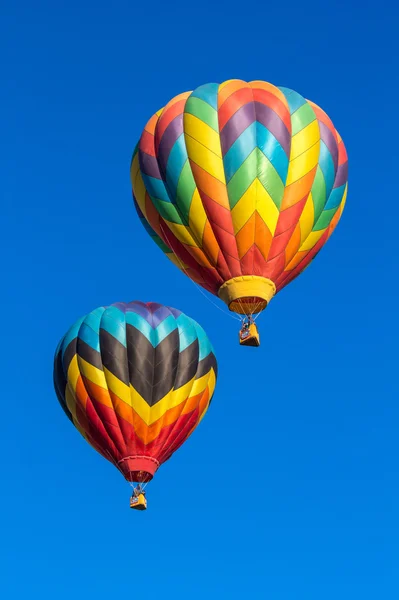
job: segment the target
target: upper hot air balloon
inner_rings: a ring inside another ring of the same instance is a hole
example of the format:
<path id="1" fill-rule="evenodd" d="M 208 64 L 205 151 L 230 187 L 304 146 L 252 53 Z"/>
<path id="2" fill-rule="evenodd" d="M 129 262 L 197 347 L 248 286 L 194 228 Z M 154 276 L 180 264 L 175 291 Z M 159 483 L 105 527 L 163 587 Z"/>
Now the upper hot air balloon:
<path id="1" fill-rule="evenodd" d="M 173 262 L 193 280 L 225 302 L 231 311 L 250 317 L 264 309 L 276 293 L 303 271 L 329 238 L 340 219 L 346 200 L 348 163 L 344 144 L 330 119 L 323 110 L 294 91 L 261 81 L 230 80 L 221 84 L 211 83 L 175 97 L 148 121 L 133 155 L 131 167 L 131 179 L 137 211 L 149 234 Z M 254 322 L 249 318 L 240 334 L 240 342 L 258 346 L 259 339 Z"/>
<path id="2" fill-rule="evenodd" d="M 66 414 L 86 440 L 103 456 L 114 464 L 128 481 L 139 483 L 131 499 L 131 507 L 143 510 L 147 506 L 143 487 L 153 476 L 159 467 L 182 445 L 199 423 L 207 410 L 215 388 L 217 365 L 212 346 L 203 329 L 194 321 L 177 310 L 154 303 L 130 302 L 98 308 L 77 322 L 62 339 L 56 351 L 54 369 L 54 385 L 59 400 Z"/>

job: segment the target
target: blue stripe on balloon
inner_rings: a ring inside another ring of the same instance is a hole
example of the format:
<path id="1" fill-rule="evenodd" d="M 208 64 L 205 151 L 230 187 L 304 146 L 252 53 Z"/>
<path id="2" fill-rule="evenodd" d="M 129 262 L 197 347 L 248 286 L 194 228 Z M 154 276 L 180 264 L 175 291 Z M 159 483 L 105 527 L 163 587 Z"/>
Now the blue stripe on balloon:
<path id="1" fill-rule="evenodd" d="M 177 320 L 177 326 L 178 326 L 180 342 L 179 341 L 180 352 L 182 352 L 194 342 L 197 338 L 197 332 L 192 320 L 185 315 L 181 314 Z"/>
<path id="2" fill-rule="evenodd" d="M 91 327 L 86 324 L 86 321 L 84 321 L 79 331 L 79 340 L 82 340 L 84 342 L 94 350 L 100 353 L 99 332 L 95 332 Z"/>
<path id="3" fill-rule="evenodd" d="M 166 180 L 169 191 L 174 199 L 176 199 L 176 195 L 179 179 L 184 165 L 187 161 L 188 157 L 184 138 L 184 134 L 181 134 L 173 146 L 168 159 L 166 169 Z"/>
<path id="4" fill-rule="evenodd" d="M 141 172 L 144 184 L 150 196 L 170 203 L 171 201 L 163 181 L 147 175 Z"/>
<path id="5" fill-rule="evenodd" d="M 147 321 L 135 313 L 131 312 L 126 312 L 126 322 L 130 325 L 134 327 L 143 334 L 150 343 L 155 347 L 165 339 L 172 331 L 176 329 L 176 319 L 171 315 L 162 321 L 156 329 L 153 329 Z"/>
<path id="6" fill-rule="evenodd" d="M 194 321 L 192 321 L 195 328 L 199 344 L 199 362 L 205 358 L 212 352 L 213 352 L 213 348 L 211 343 L 208 337 L 200 325 Z"/>
<path id="7" fill-rule="evenodd" d="M 324 210 L 332 209 L 333 208 L 337 208 L 340 204 L 342 200 L 344 193 L 346 183 L 338 188 L 333 189 L 326 204 L 324 208 Z"/>
<path id="8" fill-rule="evenodd" d="M 289 160 L 284 150 L 281 145 L 271 132 L 261 123 L 257 122 L 256 125 L 257 145 L 273 166 L 283 182 L 286 180 L 288 170 Z"/>
<path id="9" fill-rule="evenodd" d="M 127 312 L 125 316 L 126 316 L 126 323 L 134 327 L 139 331 L 146 337 L 148 341 L 151 341 L 151 334 L 152 328 L 150 324 L 142 317 L 136 313 L 132 312 Z"/>
<path id="10" fill-rule="evenodd" d="M 227 183 L 232 178 L 238 169 L 251 153 L 257 145 L 256 134 L 256 122 L 253 122 L 244 130 L 228 150 L 223 159 L 225 173 Z"/>
<path id="11" fill-rule="evenodd" d="M 170 315 L 160 323 L 156 329 L 152 329 L 150 335 L 150 341 L 155 348 L 158 345 L 173 331 L 177 329 L 176 319 L 171 315 Z"/>
<path id="12" fill-rule="evenodd" d="M 219 84 L 214 83 L 211 83 L 200 86 L 192 92 L 190 96 L 193 97 L 199 98 L 209 104 L 213 108 L 217 111 L 218 105 L 218 94 Z"/>
<path id="13" fill-rule="evenodd" d="M 283 87 L 279 87 L 280 91 L 284 94 L 289 106 L 291 115 L 303 105 L 306 103 L 306 99 L 296 92 L 288 88 Z"/>
<path id="14" fill-rule="evenodd" d="M 323 140 L 320 140 L 320 144 L 319 165 L 323 173 L 326 186 L 326 196 L 329 196 L 334 184 L 335 176 L 335 169 L 333 160 L 331 154 Z"/>
<path id="15" fill-rule="evenodd" d="M 101 329 L 106 331 L 121 343 L 125 348 L 126 346 L 125 314 L 115 306 L 109 306 L 106 310 L 102 318 L 101 323 Z"/>

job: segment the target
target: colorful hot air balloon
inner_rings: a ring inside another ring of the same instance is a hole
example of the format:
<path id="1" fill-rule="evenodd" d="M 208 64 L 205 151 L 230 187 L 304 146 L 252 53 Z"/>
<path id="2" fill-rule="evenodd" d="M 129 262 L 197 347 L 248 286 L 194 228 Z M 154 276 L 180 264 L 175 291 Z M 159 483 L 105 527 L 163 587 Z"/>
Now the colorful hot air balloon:
<path id="1" fill-rule="evenodd" d="M 342 139 L 323 110 L 294 91 L 261 81 L 247 82 L 232 80 L 221 84 L 208 84 L 174 98 L 148 121 L 133 155 L 131 167 L 131 180 L 138 213 L 151 236 L 172 261 L 192 279 L 210 292 L 218 296 L 236 313 L 248 315 L 262 311 L 274 295 L 304 270 L 333 232 L 343 211 L 347 190 L 347 155 Z"/>
<path id="2" fill-rule="evenodd" d="M 60 342 L 55 355 L 54 382 L 58 398 L 66 414 L 85 439 L 103 456 L 112 462 L 129 482 L 147 483 L 157 470 L 184 442 L 196 427 L 207 410 L 215 388 L 217 369 L 216 359 L 210 342 L 202 328 L 193 320 L 177 310 L 154 303 L 130 302 L 99 308 L 77 321 Z"/>

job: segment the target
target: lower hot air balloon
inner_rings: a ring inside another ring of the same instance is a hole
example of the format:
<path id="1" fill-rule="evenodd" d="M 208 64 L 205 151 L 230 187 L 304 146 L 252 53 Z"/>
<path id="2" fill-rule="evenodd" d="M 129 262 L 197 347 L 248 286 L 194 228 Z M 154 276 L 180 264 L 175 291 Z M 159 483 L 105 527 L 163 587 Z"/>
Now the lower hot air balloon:
<path id="1" fill-rule="evenodd" d="M 322 109 L 293 90 L 263 81 L 228 80 L 222 83 L 209 83 L 174 97 L 147 122 L 133 155 L 131 166 L 131 182 L 137 211 L 148 233 L 172 262 L 194 281 L 226 304 L 230 310 L 242 316 L 244 324 L 240 333 L 240 344 L 259 345 L 259 338 L 253 316 L 263 311 L 274 296 L 306 268 L 331 236 L 343 212 L 347 193 L 348 161 L 344 144 L 332 121 Z"/>
<path id="2" fill-rule="evenodd" d="M 200 422 L 208 408 L 214 392 L 217 374 L 217 363 L 212 346 L 203 329 L 193 320 L 178 310 L 158 304 L 135 301 L 98 308 L 76 322 L 61 340 L 56 351 L 54 365 L 54 385 L 59 401 L 67 416 L 91 446 L 118 469 L 129 483 L 137 483 L 130 501 L 131 508 L 142 510 L 146 508 L 145 486 L 153 477 L 158 469 L 183 444 Z"/>

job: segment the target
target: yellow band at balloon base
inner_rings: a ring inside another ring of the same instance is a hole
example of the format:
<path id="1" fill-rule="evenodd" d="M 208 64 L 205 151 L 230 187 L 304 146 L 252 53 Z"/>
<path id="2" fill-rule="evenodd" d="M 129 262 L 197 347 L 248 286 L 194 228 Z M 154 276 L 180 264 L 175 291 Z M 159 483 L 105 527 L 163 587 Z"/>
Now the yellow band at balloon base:
<path id="1" fill-rule="evenodd" d="M 261 312 L 267 305 L 276 293 L 276 287 L 273 281 L 264 277 L 248 275 L 243 275 L 231 279 L 225 282 L 220 288 L 218 292 L 219 297 L 225 302 L 231 311 L 240 314 L 251 314 Z"/>

